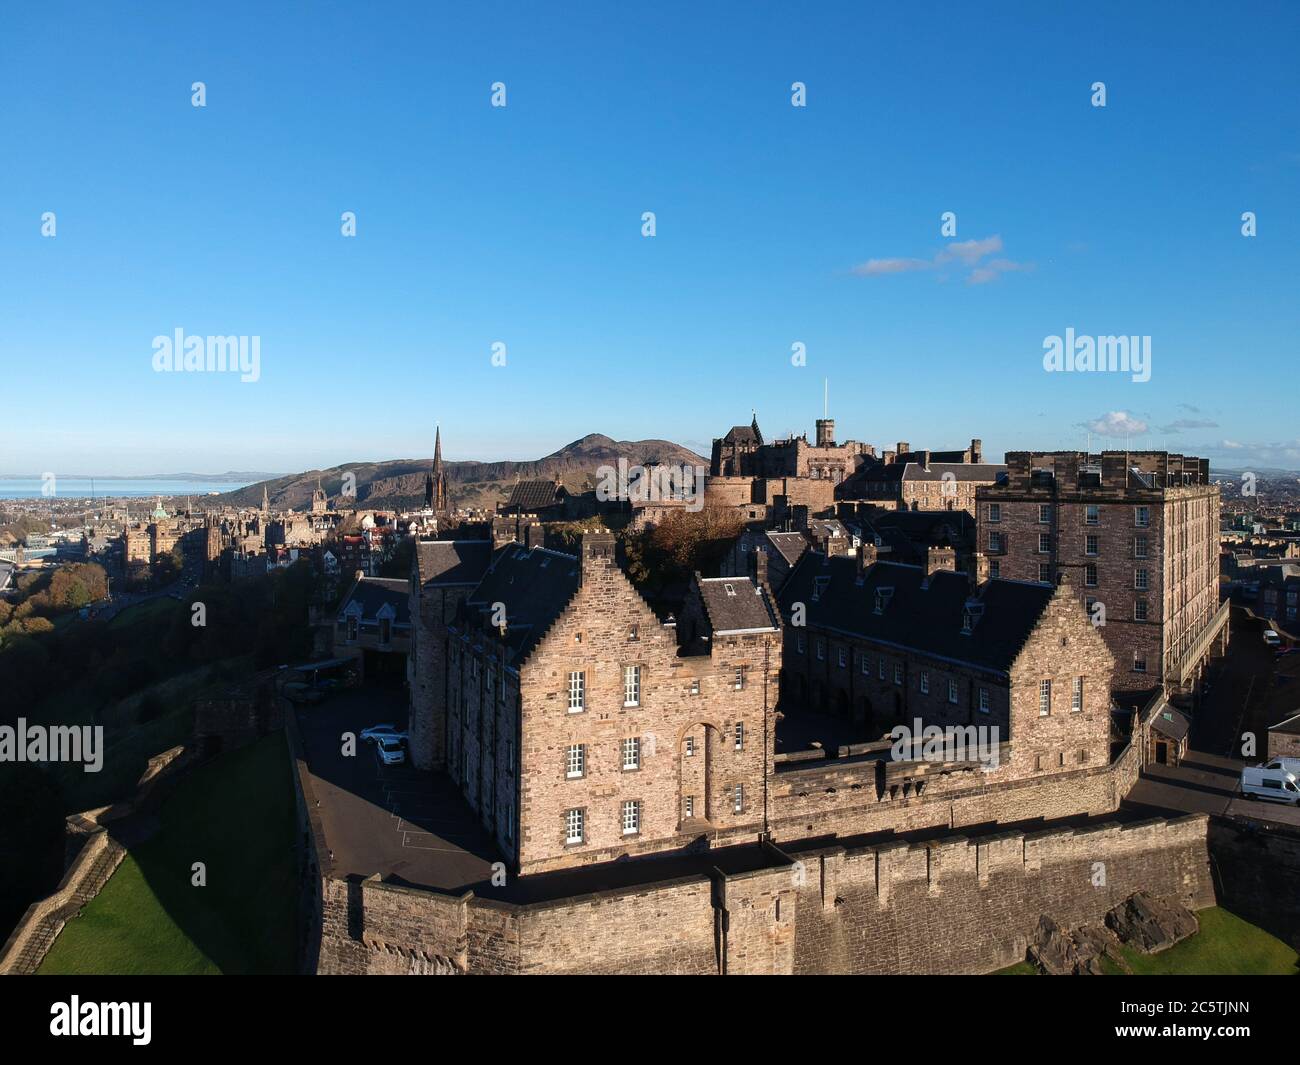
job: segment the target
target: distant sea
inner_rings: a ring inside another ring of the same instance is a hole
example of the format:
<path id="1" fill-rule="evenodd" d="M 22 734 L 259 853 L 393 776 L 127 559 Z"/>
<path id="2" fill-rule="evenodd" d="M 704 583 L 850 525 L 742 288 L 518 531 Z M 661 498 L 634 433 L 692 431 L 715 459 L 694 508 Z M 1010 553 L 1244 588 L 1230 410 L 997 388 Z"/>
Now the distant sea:
<path id="1" fill-rule="evenodd" d="M 225 493 L 245 487 L 252 482 L 230 483 L 206 481 L 95 478 L 93 482 L 93 498 L 191 496 L 198 498 L 214 493 Z M 0 478 L 0 499 L 16 499 L 39 498 L 45 495 L 42 479 L 37 478 Z M 92 497 L 92 481 L 87 478 L 55 478 L 52 497 L 59 499 L 79 499 Z"/>

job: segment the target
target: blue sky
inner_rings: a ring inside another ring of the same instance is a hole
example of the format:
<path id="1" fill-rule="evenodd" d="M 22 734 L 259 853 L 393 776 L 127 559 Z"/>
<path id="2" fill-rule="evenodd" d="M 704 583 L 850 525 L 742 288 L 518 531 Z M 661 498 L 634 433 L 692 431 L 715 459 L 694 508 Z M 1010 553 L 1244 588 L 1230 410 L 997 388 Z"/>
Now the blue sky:
<path id="1" fill-rule="evenodd" d="M 52 3 L 0 12 L 0 347 L 6 400 L 0 408 L 0 473 L 116 474 L 298 469 L 429 453 L 438 421 L 447 458 L 535 458 L 591 431 L 625 439 L 664 437 L 700 447 L 757 409 L 766 434 L 813 430 L 826 378 L 840 437 L 945 449 L 982 436 L 986 449 L 1084 447 L 1091 424 L 1094 446 L 1143 446 L 1208 454 L 1220 466 L 1300 465 L 1297 392 L 1300 218 L 1300 8 L 1292 4 L 486 4 L 104 5 Z M 1151 379 L 1043 371 L 1043 340 L 1066 332 L 1151 336 Z M 153 337 L 174 332 L 261 337 L 261 378 L 152 371 Z M 357 237 L 340 235 L 341 212 L 357 213 Z M 1258 236 L 1241 236 L 1241 212 L 1257 213 Z M 807 107 L 791 107 L 792 82 L 807 84 Z M 206 83 L 207 107 L 191 107 L 192 82 Z M 1107 107 L 1091 106 L 1092 82 L 1106 82 Z M 507 107 L 489 106 L 495 81 L 506 83 Z M 656 212 L 657 235 L 642 237 L 642 212 Z M 956 238 L 939 233 L 945 211 L 957 214 Z M 56 213 L 57 236 L 40 235 L 45 211 Z M 791 366 L 793 343 L 806 344 L 807 366 Z M 926 268 L 890 270 L 887 260 L 920 260 Z M 490 365 L 496 341 L 506 344 L 506 366 Z"/>

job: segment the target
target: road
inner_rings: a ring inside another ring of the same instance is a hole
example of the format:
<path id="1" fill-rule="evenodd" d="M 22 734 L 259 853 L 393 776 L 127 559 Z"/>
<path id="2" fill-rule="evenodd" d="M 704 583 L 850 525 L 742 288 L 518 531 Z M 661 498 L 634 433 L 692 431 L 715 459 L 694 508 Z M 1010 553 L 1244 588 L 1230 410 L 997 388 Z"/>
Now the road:
<path id="1" fill-rule="evenodd" d="M 1262 642 L 1263 624 L 1234 608 L 1230 622 L 1230 642 L 1227 656 L 1213 664 L 1207 678 L 1207 689 L 1188 713 L 1191 724 L 1188 752 L 1179 766 L 1148 765 L 1125 801 L 1131 805 L 1172 812 L 1202 812 L 1300 826 L 1300 808 L 1279 803 L 1245 799 L 1236 794 L 1242 767 L 1260 764 L 1267 756 L 1267 703 L 1274 686 L 1276 660 L 1273 651 Z M 1253 742 L 1248 756 L 1242 756 L 1247 738 Z"/>

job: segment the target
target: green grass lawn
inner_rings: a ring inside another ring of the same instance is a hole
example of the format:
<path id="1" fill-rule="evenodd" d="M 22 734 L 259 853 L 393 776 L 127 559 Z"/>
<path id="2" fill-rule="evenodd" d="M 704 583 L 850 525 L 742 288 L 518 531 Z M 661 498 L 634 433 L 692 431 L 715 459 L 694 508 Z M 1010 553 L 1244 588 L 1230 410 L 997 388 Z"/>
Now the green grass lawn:
<path id="1" fill-rule="evenodd" d="M 288 973 L 294 971 L 297 894 L 293 847 L 296 827 L 285 737 L 278 732 L 251 746 L 220 757 L 188 776 L 162 806 L 160 832 L 130 854 L 98 895 L 61 933 L 38 971 L 43 974 L 185 974 Z M 191 887 L 192 864 L 198 860 L 206 864 L 207 887 Z"/>
<path id="2" fill-rule="evenodd" d="M 1298 975 L 1298 954 L 1280 940 L 1222 908 L 1213 907 L 1196 912 L 1201 928 L 1197 934 L 1158 954 L 1147 955 L 1125 945 L 1119 949 L 1129 969 L 1134 975 Z M 1021 962 L 997 971 L 994 975 L 1034 975 L 1038 970 L 1028 962 Z M 1101 964 L 1107 975 L 1124 975 L 1124 969 L 1108 958 L 1103 958 Z"/>

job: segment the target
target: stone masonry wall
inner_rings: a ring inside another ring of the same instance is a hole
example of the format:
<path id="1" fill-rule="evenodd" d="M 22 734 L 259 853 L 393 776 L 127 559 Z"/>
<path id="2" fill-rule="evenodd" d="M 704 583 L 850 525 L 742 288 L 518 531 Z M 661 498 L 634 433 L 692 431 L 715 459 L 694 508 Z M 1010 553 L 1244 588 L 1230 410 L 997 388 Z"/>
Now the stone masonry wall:
<path id="1" fill-rule="evenodd" d="M 1206 847 L 1206 817 L 1195 815 L 1179 819 L 1074 831 L 1047 831 L 1030 835 L 1011 833 L 968 840 L 956 836 L 920 847 L 900 843 L 854 850 L 835 848 L 795 855 L 803 864 L 803 882 L 799 891 L 794 964 L 795 973 L 917 974 L 988 972 L 1025 959 L 1027 939 L 1044 913 L 1068 927 L 1100 921 L 1106 912 L 1137 890 L 1175 896 L 1193 909 L 1215 904 Z"/>
<path id="2" fill-rule="evenodd" d="M 1028 936 L 1043 913 L 1070 927 L 1095 921 L 1137 889 L 1176 897 L 1194 909 L 1215 904 L 1203 814 L 1175 820 L 967 838 L 953 836 L 919 846 L 901 842 L 861 848 L 807 847 L 756 871 L 732 875 L 698 875 L 538 904 L 514 905 L 439 894 L 368 881 L 326 879 L 324 925 L 319 971 L 324 974 L 685 973 L 697 974 L 824 973 L 874 974 L 987 972 L 1023 959 Z"/>

